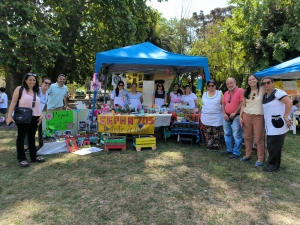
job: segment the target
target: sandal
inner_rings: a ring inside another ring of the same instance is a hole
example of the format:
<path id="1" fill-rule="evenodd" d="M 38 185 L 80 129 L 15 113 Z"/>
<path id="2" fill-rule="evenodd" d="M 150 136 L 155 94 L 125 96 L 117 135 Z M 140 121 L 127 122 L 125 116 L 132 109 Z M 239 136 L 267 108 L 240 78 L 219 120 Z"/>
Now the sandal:
<path id="1" fill-rule="evenodd" d="M 45 159 L 41 157 L 37 156 L 35 160 L 31 160 L 31 162 L 34 162 L 32 163 L 36 162 L 41 163 L 45 162 Z"/>
<path id="2" fill-rule="evenodd" d="M 19 162 L 20 167 L 29 167 L 30 166 L 27 160 L 22 160 L 24 161 Z"/>

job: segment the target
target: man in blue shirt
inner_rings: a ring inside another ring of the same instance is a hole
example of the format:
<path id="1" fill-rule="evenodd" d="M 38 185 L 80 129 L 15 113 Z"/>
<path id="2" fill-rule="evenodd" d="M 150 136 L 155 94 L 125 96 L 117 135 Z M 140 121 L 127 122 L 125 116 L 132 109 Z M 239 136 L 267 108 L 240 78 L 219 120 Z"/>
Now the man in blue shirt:
<path id="1" fill-rule="evenodd" d="M 60 74 L 59 76 L 58 74 L 57 82 L 52 84 L 51 85 L 49 89 L 47 91 L 48 95 L 47 110 L 62 110 L 64 106 L 66 110 L 70 109 L 68 106 L 67 98 L 68 88 L 65 84 L 66 80 L 66 76 L 64 74 Z"/>

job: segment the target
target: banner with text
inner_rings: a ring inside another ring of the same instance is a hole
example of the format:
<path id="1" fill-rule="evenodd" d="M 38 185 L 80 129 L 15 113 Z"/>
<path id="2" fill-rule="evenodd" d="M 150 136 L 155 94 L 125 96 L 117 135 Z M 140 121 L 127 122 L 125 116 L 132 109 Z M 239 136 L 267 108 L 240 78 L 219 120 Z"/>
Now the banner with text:
<path id="1" fill-rule="evenodd" d="M 114 133 L 135 134 L 154 134 L 154 130 L 155 118 L 154 116 L 141 116 L 121 115 L 98 115 L 97 119 L 98 123 L 98 131 L 101 132 Z"/>
<path id="2" fill-rule="evenodd" d="M 46 121 L 46 125 L 47 127 L 52 126 L 58 131 L 67 130 L 73 129 L 73 110 L 62 110 L 60 111 L 46 112 L 45 117 Z"/>

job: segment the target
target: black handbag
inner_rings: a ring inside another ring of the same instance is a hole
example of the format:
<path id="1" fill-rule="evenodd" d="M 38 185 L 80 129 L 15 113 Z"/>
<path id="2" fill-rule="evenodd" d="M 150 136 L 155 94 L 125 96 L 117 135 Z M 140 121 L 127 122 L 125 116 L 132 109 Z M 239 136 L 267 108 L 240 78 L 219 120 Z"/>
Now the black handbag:
<path id="1" fill-rule="evenodd" d="M 16 124 L 27 124 L 31 123 L 32 115 L 32 110 L 35 106 L 36 98 L 36 93 L 34 93 L 33 101 L 32 104 L 32 108 L 23 107 L 19 107 L 19 101 L 22 95 L 23 89 L 25 88 L 21 87 L 19 91 L 19 96 L 18 101 L 15 108 L 13 118 Z"/>

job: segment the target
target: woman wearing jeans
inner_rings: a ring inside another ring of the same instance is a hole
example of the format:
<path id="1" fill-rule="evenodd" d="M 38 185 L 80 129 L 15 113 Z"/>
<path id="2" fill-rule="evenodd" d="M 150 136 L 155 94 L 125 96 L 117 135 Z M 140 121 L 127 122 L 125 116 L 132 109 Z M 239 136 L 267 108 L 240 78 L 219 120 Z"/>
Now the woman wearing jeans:
<path id="1" fill-rule="evenodd" d="M 22 95 L 19 101 L 19 107 L 23 107 L 32 108 L 32 113 L 32 118 L 31 123 L 27 124 L 17 124 L 18 130 L 18 134 L 16 143 L 17 151 L 17 158 L 21 167 L 28 167 L 29 165 L 28 161 L 27 161 L 24 149 L 24 140 L 27 133 L 28 137 L 28 140 L 30 152 L 30 156 L 31 162 L 37 162 L 41 163 L 46 161 L 44 159 L 36 155 L 35 136 L 37 128 L 41 123 L 43 118 L 42 113 L 40 109 L 40 98 L 38 97 L 39 91 L 38 81 L 36 75 L 32 73 L 27 73 L 24 78 L 21 86 L 17 87 L 14 91 L 8 114 L 7 120 L 6 122 L 8 126 L 13 121 L 12 114 L 16 105 L 18 101 L 19 95 L 19 91 L 21 87 L 23 88 Z M 36 101 L 33 109 L 32 104 L 34 97 L 36 94 Z"/>
<path id="2" fill-rule="evenodd" d="M 257 155 L 258 159 L 254 166 L 263 166 L 264 152 L 264 122 L 262 102 L 264 92 L 262 88 L 259 87 L 259 83 L 257 77 L 254 75 L 249 75 L 247 78 L 247 82 L 248 84 L 245 90 L 244 95 L 243 101 L 240 113 L 240 125 L 244 128 L 245 142 L 246 152 L 246 156 L 240 159 L 240 161 L 249 161 L 251 158 L 251 154 L 253 143 L 253 134 L 257 145 Z"/>

